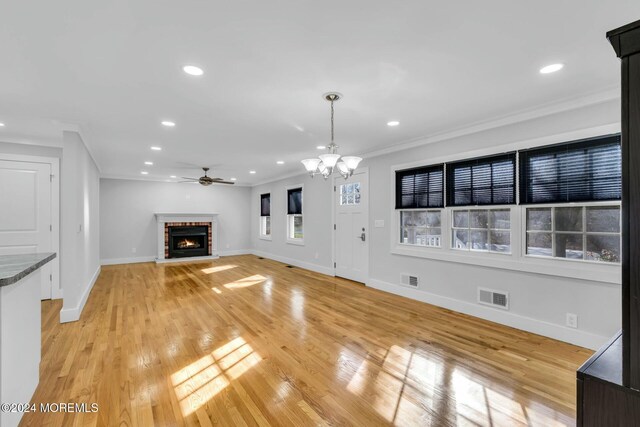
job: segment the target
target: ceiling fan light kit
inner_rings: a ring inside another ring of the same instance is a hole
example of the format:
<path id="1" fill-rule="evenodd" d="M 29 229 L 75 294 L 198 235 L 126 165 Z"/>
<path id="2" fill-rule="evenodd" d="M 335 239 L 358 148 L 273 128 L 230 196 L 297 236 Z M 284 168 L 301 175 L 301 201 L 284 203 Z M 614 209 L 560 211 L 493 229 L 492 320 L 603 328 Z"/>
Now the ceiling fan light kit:
<path id="1" fill-rule="evenodd" d="M 320 155 L 316 158 L 305 159 L 301 161 L 305 168 L 312 178 L 316 175 L 321 174 L 325 180 L 337 170 L 343 178 L 348 179 L 353 173 L 363 158 L 352 156 L 341 157 L 337 152 L 338 147 L 334 141 L 334 103 L 343 97 L 338 92 L 331 92 L 322 96 L 331 103 L 331 142 L 327 147 L 328 153 Z"/>

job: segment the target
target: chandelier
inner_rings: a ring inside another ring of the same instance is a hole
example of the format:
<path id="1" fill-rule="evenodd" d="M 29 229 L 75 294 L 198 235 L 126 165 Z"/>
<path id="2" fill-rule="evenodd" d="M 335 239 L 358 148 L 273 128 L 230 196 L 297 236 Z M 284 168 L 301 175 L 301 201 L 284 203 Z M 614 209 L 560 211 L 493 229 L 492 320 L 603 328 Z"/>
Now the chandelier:
<path id="1" fill-rule="evenodd" d="M 330 102 L 331 108 L 331 143 L 327 146 L 328 153 L 317 156 L 320 158 L 305 159 L 301 161 L 305 168 L 312 178 L 317 174 L 321 174 L 326 180 L 336 169 L 345 180 L 351 176 L 362 159 L 360 157 L 348 156 L 341 157 L 337 152 L 338 147 L 334 142 L 334 102 L 339 100 L 343 95 L 333 92 L 323 95 L 326 100 Z"/>

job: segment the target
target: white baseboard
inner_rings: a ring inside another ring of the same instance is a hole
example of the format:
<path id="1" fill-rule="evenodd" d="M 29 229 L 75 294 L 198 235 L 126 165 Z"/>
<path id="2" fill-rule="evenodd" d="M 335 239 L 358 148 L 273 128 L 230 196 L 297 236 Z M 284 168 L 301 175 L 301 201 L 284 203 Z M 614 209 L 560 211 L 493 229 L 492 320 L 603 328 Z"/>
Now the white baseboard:
<path id="1" fill-rule="evenodd" d="M 507 311 L 494 309 L 476 304 L 447 297 L 423 291 L 413 289 L 374 279 L 368 281 L 367 286 L 387 292 L 427 303 L 501 324 L 569 343 L 596 350 L 608 341 L 609 337 L 599 335 L 523 316 Z"/>
<path id="2" fill-rule="evenodd" d="M 60 312 L 60 322 L 63 323 L 75 321 L 79 320 L 80 317 L 86 303 L 93 287 L 99 276 L 101 271 L 101 266 L 98 266 L 97 270 L 92 277 L 85 290 L 78 305 L 78 306 L 70 308 L 63 308 Z"/>
<path id="3" fill-rule="evenodd" d="M 253 253 L 252 252 L 252 251 L 248 249 L 241 249 L 237 250 L 231 250 L 219 251 L 220 257 L 229 256 L 245 255 Z"/>
<path id="4" fill-rule="evenodd" d="M 155 261 L 156 257 L 154 256 L 146 256 L 142 257 L 120 258 L 101 259 L 101 265 L 110 265 L 125 264 L 138 263 L 151 262 Z"/>
<path id="5" fill-rule="evenodd" d="M 334 272 L 332 268 L 319 265 L 281 256 L 272 254 L 268 252 L 264 252 L 255 250 L 252 250 L 251 253 L 257 256 L 259 256 L 280 262 L 309 270 L 330 276 L 334 276 Z"/>

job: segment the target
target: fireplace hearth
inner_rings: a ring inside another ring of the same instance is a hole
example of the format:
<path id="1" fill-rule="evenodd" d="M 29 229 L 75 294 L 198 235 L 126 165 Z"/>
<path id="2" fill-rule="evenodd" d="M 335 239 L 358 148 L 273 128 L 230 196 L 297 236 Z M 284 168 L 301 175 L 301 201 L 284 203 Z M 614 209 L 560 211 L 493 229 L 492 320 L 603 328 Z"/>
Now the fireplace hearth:
<path id="1" fill-rule="evenodd" d="M 205 256 L 209 255 L 209 234 L 207 226 L 168 226 L 168 258 L 179 258 L 201 256 Z"/>

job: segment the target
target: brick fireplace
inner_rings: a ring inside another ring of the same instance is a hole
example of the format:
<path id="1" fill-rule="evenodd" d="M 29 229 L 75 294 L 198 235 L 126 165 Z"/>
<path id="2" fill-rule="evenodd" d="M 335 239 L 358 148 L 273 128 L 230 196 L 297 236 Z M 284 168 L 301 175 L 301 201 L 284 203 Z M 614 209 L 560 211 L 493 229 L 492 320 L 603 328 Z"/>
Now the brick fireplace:
<path id="1" fill-rule="evenodd" d="M 156 213 L 158 228 L 158 255 L 155 262 L 185 261 L 191 259 L 205 259 L 218 258 L 217 237 L 217 214 L 175 213 Z"/>

